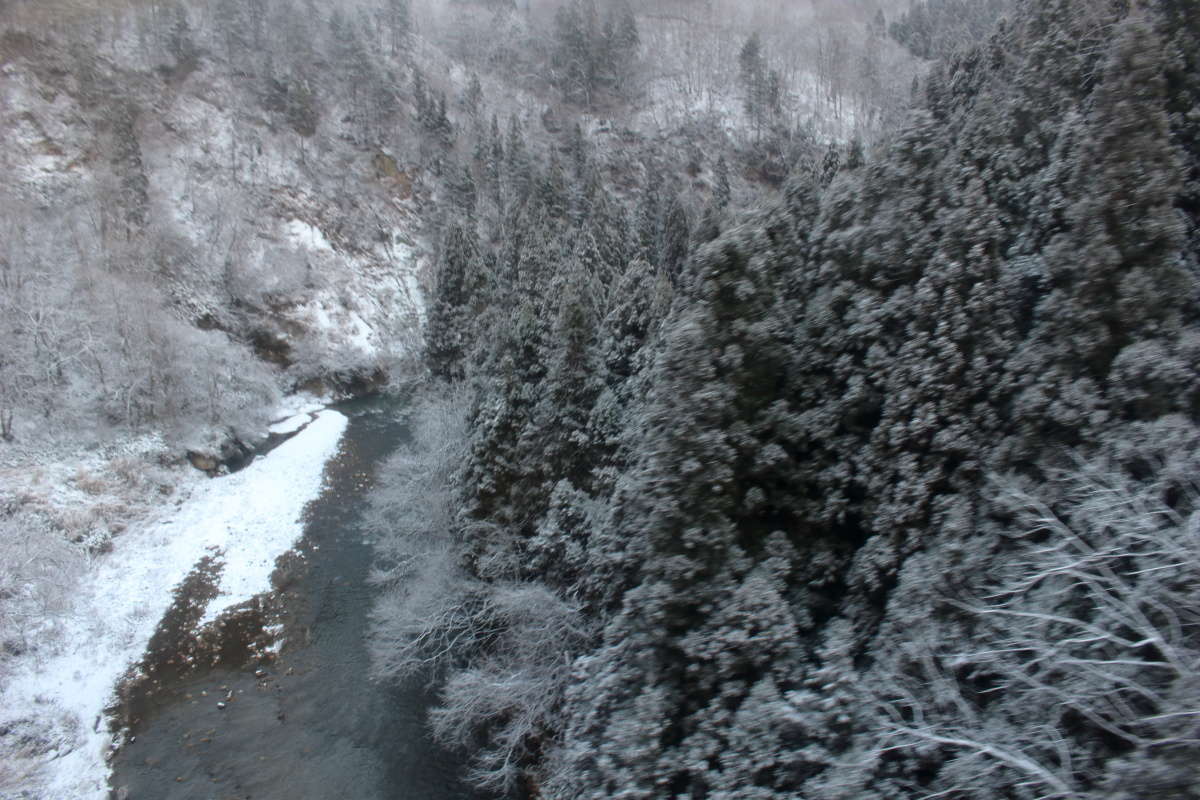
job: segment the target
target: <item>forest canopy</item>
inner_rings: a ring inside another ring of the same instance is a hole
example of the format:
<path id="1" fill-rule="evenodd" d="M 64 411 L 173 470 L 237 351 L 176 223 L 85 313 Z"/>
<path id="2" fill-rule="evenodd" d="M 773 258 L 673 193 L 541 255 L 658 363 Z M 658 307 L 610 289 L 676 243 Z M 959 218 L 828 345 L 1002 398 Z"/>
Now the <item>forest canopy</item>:
<path id="1" fill-rule="evenodd" d="M 1190 2 L 973 4 L 928 1 L 897 16 L 886 32 L 932 64 L 907 120 L 868 154 L 839 146 L 789 159 L 779 201 L 753 214 L 730 210 L 725 188 L 696 216 L 658 191 L 671 166 L 648 161 L 628 216 L 589 171 L 591 153 L 554 163 L 508 203 L 498 234 L 470 223 L 448 230 L 428 328 L 429 404 L 462 425 L 458 448 L 427 450 L 451 488 L 436 519 L 397 524 L 391 558 L 422 575 L 454 567 L 453 612 L 440 633 L 412 629 L 431 601 L 407 582 L 384 577 L 391 598 L 376 619 L 387 674 L 425 674 L 444 688 L 434 730 L 473 751 L 479 785 L 552 797 L 1095 798 L 1196 795 L 1200 714 L 1197 573 L 1197 213 L 1200 15 Z M 774 115 L 765 45 L 753 35 L 741 43 L 738 72 L 751 131 Z M 415 484 L 397 476 L 380 503 L 411 503 Z M 535 595 L 549 616 L 534 632 L 519 606 Z"/>

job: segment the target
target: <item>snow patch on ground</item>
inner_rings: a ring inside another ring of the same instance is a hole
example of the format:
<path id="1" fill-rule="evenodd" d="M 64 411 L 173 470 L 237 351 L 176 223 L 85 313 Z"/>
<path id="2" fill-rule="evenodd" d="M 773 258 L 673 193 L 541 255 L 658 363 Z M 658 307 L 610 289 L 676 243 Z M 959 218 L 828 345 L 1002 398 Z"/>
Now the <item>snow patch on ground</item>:
<path id="1" fill-rule="evenodd" d="M 322 251 L 332 251 L 333 247 L 320 229 L 297 219 L 293 219 L 288 221 L 285 227 L 286 234 L 293 247 Z"/>
<path id="2" fill-rule="evenodd" d="M 333 410 L 319 413 L 299 436 L 280 446 L 279 451 L 298 441 L 298 446 L 285 452 L 283 463 L 272 466 L 267 463 L 273 454 L 257 462 L 263 469 L 228 488 L 235 493 L 236 505 L 225 505 L 202 527 L 211 547 L 220 547 L 218 561 L 224 565 L 219 578 L 217 597 L 208 605 L 201 624 L 212 621 L 223 611 L 270 589 L 270 578 L 277 557 L 295 544 L 303 530 L 301 515 L 303 508 L 321 489 L 320 478 L 325 461 L 334 454 L 347 422 L 347 418 Z M 184 518 L 183 524 L 191 526 L 194 521 Z M 253 465 L 232 478 L 250 472 Z"/>
<path id="3" fill-rule="evenodd" d="M 216 553 L 222 564 L 218 597 L 208 606 L 208 618 L 269 588 L 269 579 L 276 557 L 290 548 L 303 532 L 301 517 L 305 505 L 320 492 L 325 462 L 334 455 L 348 420 L 336 411 L 323 411 L 300 433 L 238 473 L 211 481 L 194 475 L 176 509 L 115 539 L 113 553 L 98 561 L 77 589 L 75 604 L 62 623 L 57 647 L 44 647 L 35 663 L 24 663 L 0 693 L 0 728 L 30 732 L 43 745 L 27 755 L 5 753 L 13 773 L 27 772 L 20 796 L 50 800 L 106 798 L 108 770 L 104 757 L 113 744 L 103 712 L 114 701 L 114 688 L 131 664 L 137 661 L 172 599 L 173 590 L 203 556 Z"/>

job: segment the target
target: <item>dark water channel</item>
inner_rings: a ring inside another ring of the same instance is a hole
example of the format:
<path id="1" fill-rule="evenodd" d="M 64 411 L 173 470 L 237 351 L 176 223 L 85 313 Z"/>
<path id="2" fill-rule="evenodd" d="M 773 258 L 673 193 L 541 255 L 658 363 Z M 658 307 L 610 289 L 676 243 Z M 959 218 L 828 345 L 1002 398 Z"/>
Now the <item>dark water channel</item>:
<path id="1" fill-rule="evenodd" d="M 368 654 L 364 645 L 373 591 L 366 581 L 373 552 L 361 524 L 361 509 L 380 463 L 409 437 L 405 426 L 397 421 L 394 403 L 365 399 L 336 407 L 350 418 L 339 455 L 326 466 L 327 488 L 308 508 L 304 536 L 270 605 L 268 620 L 282 622 L 284 643 L 274 657 L 252 654 L 172 677 L 129 713 L 132 738 L 113 759 L 112 797 L 132 800 L 465 800 L 477 797 L 456 778 L 462 771 L 459 760 L 428 741 L 423 717 L 430 700 L 419 687 L 400 688 L 380 686 L 368 680 Z"/>

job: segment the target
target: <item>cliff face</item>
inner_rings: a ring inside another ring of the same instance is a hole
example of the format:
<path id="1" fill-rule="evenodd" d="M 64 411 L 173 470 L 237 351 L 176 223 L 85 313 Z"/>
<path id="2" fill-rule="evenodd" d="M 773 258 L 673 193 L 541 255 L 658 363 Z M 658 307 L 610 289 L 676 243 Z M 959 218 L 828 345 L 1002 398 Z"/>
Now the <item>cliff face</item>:
<path id="1" fill-rule="evenodd" d="M 1023 3 L 986 43 L 935 68 L 923 85 L 921 108 L 885 151 L 868 163 L 795 170 L 780 203 L 705 245 L 683 265 L 660 258 L 630 267 L 624 286 L 661 287 L 600 317 L 576 308 L 594 273 L 570 266 L 555 296 L 502 286 L 438 302 L 460 307 L 496 292 L 529 309 L 456 350 L 479 385 L 452 537 L 471 584 L 456 596 L 502 607 L 500 631 L 524 631 L 519 586 L 555 594 L 554 626 L 574 662 L 539 655 L 543 639 L 473 638 L 448 682 L 439 724 L 467 742 L 470 729 L 483 736 L 480 779 L 502 783 L 513 762 L 526 765 L 549 797 L 1137 797 L 1149 784 L 1169 797 L 1196 797 L 1197 654 L 1195 533 L 1198 381 L 1197 119 L 1200 16 L 1194 3 Z M 481 712 L 479 693 L 517 677 L 560 699 L 535 701 L 514 689 L 508 701 Z M 583 381 L 584 364 L 605 364 L 603 385 Z M 399 636 L 390 645 L 410 653 L 418 639 Z M 456 626 L 483 624 L 461 606 Z M 392 606 L 400 631 L 411 608 Z M 578 445 L 568 453 L 553 449 L 556 437 Z M 536 397 L 563 398 L 551 410 Z"/>

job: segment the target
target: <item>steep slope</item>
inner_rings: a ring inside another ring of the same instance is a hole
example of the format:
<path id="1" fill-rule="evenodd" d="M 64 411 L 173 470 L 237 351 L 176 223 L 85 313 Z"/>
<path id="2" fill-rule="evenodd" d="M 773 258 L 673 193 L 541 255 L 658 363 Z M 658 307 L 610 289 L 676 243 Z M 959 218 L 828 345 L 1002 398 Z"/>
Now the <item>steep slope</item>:
<path id="1" fill-rule="evenodd" d="M 250 419 L 274 392 L 333 374 L 345 380 L 387 369 L 413 347 L 419 322 L 420 229 L 409 180 L 349 105 L 354 94 L 342 88 L 357 78 L 330 69 L 308 83 L 291 78 L 291 64 L 325 58 L 330 34 L 314 34 L 290 54 L 281 40 L 257 50 L 229 36 L 257 35 L 241 14 L 209 20 L 215 6 L 129 7 L 107 20 L 90 13 L 64 14 L 58 25 L 11 23 L 3 38 L 3 127 L 10 143 L 3 155 L 6 219 L 5 292 L 7 336 L 15 345 L 3 362 L 6 438 L 28 441 L 47 435 L 37 414 L 69 421 L 67 432 L 123 427 L 255 427 Z M 383 72 L 398 65 L 381 52 L 376 67 Z"/>
<path id="2" fill-rule="evenodd" d="M 479 780 L 514 787 L 523 771 L 545 797 L 1135 797 L 1145 792 L 1195 798 L 1198 640 L 1196 584 L 1197 349 L 1198 24 L 1195 2 L 1103 3 L 1024 3 L 986 43 L 936 68 L 923 86 L 924 107 L 876 158 L 830 171 L 799 165 L 779 206 L 746 220 L 681 264 L 652 249 L 625 269 L 630 297 L 598 301 L 599 315 L 573 315 L 574 291 L 553 290 L 542 259 L 561 264 L 558 286 L 609 284 L 564 251 L 501 253 L 484 289 L 438 301 L 522 309 L 469 332 L 459 351 L 476 383 L 466 455 L 442 454 L 444 468 L 465 457 L 456 494 L 444 499 L 451 529 L 407 528 L 443 542 L 434 564 L 454 563 L 465 581 L 441 607 L 427 582 L 417 605 L 400 587 L 380 626 L 393 650 L 450 671 L 438 726 L 479 750 Z M 574 371 L 545 369 L 558 359 L 605 364 L 603 385 L 578 391 Z M 395 556 L 408 575 L 421 561 L 401 535 Z M 412 627 L 413 615 L 433 607 L 447 626 Z M 584 347 L 547 321 L 577 318 Z M 530 592 L 555 623 L 533 631 Z M 563 398 L 549 414 L 537 398 Z"/>

